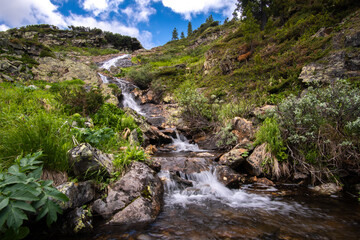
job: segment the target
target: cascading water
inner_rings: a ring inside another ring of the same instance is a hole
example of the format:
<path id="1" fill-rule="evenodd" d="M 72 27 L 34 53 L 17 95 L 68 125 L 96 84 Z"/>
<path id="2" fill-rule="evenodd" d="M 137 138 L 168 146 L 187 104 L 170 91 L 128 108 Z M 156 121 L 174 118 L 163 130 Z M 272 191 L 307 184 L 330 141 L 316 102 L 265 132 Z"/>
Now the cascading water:
<path id="1" fill-rule="evenodd" d="M 158 175 L 163 180 L 165 192 L 164 200 L 165 204 L 162 212 L 154 223 L 145 228 L 139 229 L 132 229 L 126 232 L 116 232 L 116 228 L 97 235 L 94 239 L 215 239 L 357 239 L 360 234 L 360 208 L 358 203 L 347 202 L 343 199 L 314 197 L 302 189 L 292 186 L 293 193 L 287 193 L 288 189 L 281 189 L 260 185 L 243 185 L 241 189 L 229 189 L 219 182 L 215 168 L 210 161 L 202 171 L 195 171 L 191 173 L 183 173 L 180 166 L 176 166 L 176 159 L 184 158 L 183 166 L 187 166 L 192 153 L 203 154 L 196 144 L 192 144 L 174 129 L 176 133 L 172 144 L 176 150 L 166 155 L 167 165 L 174 166 L 173 170 L 163 170 Z M 114 78 L 115 82 L 121 87 L 123 95 L 123 105 L 133 109 L 141 114 L 145 115 L 140 107 L 136 102 L 131 92 L 135 86 L 128 82 L 121 79 Z M 128 56 L 122 56 L 103 63 L 103 68 L 109 69 L 120 60 L 128 58 Z M 105 84 L 110 80 L 105 76 L 99 75 Z M 166 164 L 161 166 L 166 169 Z"/>
<path id="2" fill-rule="evenodd" d="M 101 66 L 100 68 L 105 68 L 103 69 L 111 70 L 109 69 L 113 66 L 117 66 L 117 63 L 122 60 L 125 59 L 131 58 L 129 57 L 131 56 L 127 54 L 125 55 L 119 56 L 104 62 Z"/>

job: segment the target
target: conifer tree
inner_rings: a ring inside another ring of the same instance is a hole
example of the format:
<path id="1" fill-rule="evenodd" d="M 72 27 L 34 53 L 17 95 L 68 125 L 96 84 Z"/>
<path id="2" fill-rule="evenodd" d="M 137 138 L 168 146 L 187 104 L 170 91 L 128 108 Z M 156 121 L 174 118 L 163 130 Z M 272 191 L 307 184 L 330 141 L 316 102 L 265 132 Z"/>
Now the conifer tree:
<path id="1" fill-rule="evenodd" d="M 191 22 L 188 23 L 187 35 L 188 37 L 193 33 L 192 26 Z"/>
<path id="2" fill-rule="evenodd" d="M 178 32 L 176 28 L 175 27 L 172 33 L 172 40 L 174 41 L 175 40 L 179 40 L 178 36 Z"/>
<path id="3" fill-rule="evenodd" d="M 180 38 L 183 39 L 185 38 L 184 32 L 181 32 Z"/>

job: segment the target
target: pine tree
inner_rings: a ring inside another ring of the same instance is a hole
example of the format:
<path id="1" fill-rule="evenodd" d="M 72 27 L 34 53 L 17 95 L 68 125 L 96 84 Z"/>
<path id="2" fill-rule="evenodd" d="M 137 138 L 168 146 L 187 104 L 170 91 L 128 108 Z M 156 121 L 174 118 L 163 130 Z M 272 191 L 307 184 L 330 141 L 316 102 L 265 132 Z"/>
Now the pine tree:
<path id="1" fill-rule="evenodd" d="M 188 23 L 187 35 L 188 37 L 193 33 L 192 26 L 191 22 Z"/>
<path id="2" fill-rule="evenodd" d="M 172 40 L 174 41 L 175 40 L 179 40 L 178 36 L 178 32 L 176 28 L 175 27 L 172 33 Z"/>
<path id="3" fill-rule="evenodd" d="M 185 38 L 184 32 L 181 32 L 180 38 L 183 39 Z"/>

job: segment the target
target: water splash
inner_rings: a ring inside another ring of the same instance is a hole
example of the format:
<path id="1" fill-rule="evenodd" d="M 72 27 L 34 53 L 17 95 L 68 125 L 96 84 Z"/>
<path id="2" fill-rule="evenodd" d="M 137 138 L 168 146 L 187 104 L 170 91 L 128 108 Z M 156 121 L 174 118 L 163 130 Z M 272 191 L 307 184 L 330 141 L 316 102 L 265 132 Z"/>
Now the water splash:
<path id="1" fill-rule="evenodd" d="M 108 84 L 109 82 L 108 78 L 106 76 L 99 73 L 98 74 L 100 77 L 103 83 L 104 84 Z"/>
<path id="2" fill-rule="evenodd" d="M 109 70 L 112 66 L 116 66 L 117 62 L 122 59 L 129 58 L 130 58 L 130 55 L 128 54 L 120 56 L 119 56 L 109 60 L 103 63 L 101 67 L 99 68 L 103 68 Z"/>
<path id="3" fill-rule="evenodd" d="M 220 202 L 228 206 L 235 208 L 260 208 L 269 211 L 293 212 L 298 211 L 306 211 L 300 204 L 294 203 L 290 204 L 283 201 L 278 201 L 273 199 L 268 196 L 254 193 L 248 193 L 243 190 L 232 190 L 228 188 L 217 179 L 216 175 L 216 171 L 203 171 L 199 173 L 185 174 L 180 174 L 181 177 L 192 182 L 193 186 L 185 188 L 180 187 L 178 183 L 172 180 L 170 172 L 165 171 L 159 172 L 159 176 L 164 182 L 165 190 L 166 194 L 165 201 L 166 206 L 175 206 L 179 205 L 183 207 L 194 204 L 199 205 L 205 205 L 208 200 Z"/>
<path id="4" fill-rule="evenodd" d="M 180 136 L 179 132 L 175 129 L 172 130 L 174 130 L 176 134 L 176 138 L 172 138 L 173 142 L 172 146 L 173 145 L 176 149 L 175 152 L 203 152 L 206 150 L 201 150 L 197 144 L 191 144 L 188 139 L 184 136 Z"/>
<path id="5" fill-rule="evenodd" d="M 123 97 L 122 103 L 124 107 L 128 107 L 132 109 L 142 116 L 144 116 L 146 115 L 144 111 L 143 111 L 141 107 L 136 101 L 132 93 L 131 92 L 136 86 L 127 81 L 123 80 L 124 79 L 115 78 L 115 79 L 117 82 L 119 87 L 121 88 Z"/>

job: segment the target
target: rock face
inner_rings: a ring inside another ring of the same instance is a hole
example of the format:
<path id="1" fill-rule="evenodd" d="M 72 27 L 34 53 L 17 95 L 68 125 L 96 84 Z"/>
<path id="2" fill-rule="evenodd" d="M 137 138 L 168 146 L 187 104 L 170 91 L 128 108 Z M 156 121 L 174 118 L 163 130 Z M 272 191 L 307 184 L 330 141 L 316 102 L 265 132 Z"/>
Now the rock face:
<path id="1" fill-rule="evenodd" d="M 161 170 L 166 171 L 172 172 L 174 173 L 181 172 L 185 174 L 200 173 L 198 172 L 210 170 L 209 169 L 207 160 L 205 158 L 197 157 L 152 157 L 152 162 L 156 164 L 161 165 Z"/>
<path id="2" fill-rule="evenodd" d="M 111 217 L 108 224 L 130 224 L 151 221 L 155 219 L 161 210 L 163 193 L 163 186 L 161 181 L 153 170 L 143 163 L 137 162 L 133 162 L 128 171 L 120 180 L 116 182 L 109 188 L 107 197 L 104 201 L 99 199 L 94 202 L 93 206 L 93 210 L 107 219 Z"/>
<path id="3" fill-rule="evenodd" d="M 67 214 L 66 219 L 62 224 L 62 233 L 65 234 L 90 233 L 93 229 L 92 222 L 92 218 L 90 214 L 89 215 L 89 210 L 86 210 L 80 207 L 73 210 L 69 213 Z"/>
<path id="4" fill-rule="evenodd" d="M 57 186 L 57 189 L 66 195 L 69 199 L 69 200 L 70 201 L 61 203 L 60 205 L 63 210 L 79 207 L 93 200 L 95 196 L 95 189 L 94 185 L 91 181 L 87 181 L 87 182 L 76 183 L 72 182 L 68 182 L 61 185 Z"/>
<path id="5" fill-rule="evenodd" d="M 112 173 L 113 169 L 113 155 L 102 153 L 99 149 L 93 148 L 90 144 L 86 143 L 82 143 L 68 152 L 70 165 L 72 168 L 74 173 L 78 176 L 82 176 L 90 172 L 96 172 L 104 168 L 106 169 L 108 173 Z"/>

